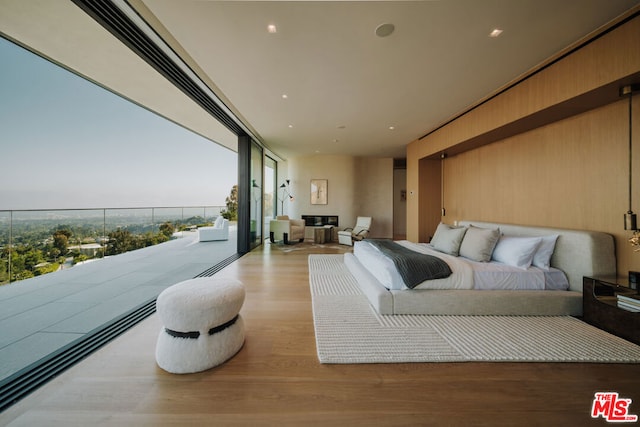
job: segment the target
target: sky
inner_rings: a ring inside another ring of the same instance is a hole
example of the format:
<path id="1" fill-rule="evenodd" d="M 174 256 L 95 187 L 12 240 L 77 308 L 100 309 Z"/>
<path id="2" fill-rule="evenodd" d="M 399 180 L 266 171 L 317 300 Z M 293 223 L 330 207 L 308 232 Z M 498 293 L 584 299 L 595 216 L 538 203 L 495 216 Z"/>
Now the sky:
<path id="1" fill-rule="evenodd" d="M 237 154 L 118 96 L 0 37 L 0 210 L 186 206 L 223 205 L 237 179 Z"/>

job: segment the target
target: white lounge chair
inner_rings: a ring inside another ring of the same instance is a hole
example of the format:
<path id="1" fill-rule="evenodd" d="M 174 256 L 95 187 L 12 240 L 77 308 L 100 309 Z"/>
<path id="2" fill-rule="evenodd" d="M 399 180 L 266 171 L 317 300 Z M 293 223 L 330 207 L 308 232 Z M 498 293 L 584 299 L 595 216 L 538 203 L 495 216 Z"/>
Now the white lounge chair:
<path id="1" fill-rule="evenodd" d="M 357 217 L 356 225 L 352 228 L 347 228 L 344 230 L 338 231 L 338 240 L 340 244 L 352 246 L 354 241 L 364 240 L 369 234 L 369 230 L 371 226 L 372 217 Z"/>

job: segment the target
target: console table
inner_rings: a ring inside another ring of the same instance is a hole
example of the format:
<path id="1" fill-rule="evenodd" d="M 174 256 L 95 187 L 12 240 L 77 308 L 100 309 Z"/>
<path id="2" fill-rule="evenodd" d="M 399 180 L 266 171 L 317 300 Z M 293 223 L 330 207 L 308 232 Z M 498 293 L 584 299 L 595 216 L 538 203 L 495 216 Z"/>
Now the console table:
<path id="1" fill-rule="evenodd" d="M 617 295 L 635 295 L 636 291 L 629 288 L 623 279 L 614 277 L 583 277 L 583 320 L 592 325 L 640 345 L 640 312 L 629 311 L 619 307 Z"/>

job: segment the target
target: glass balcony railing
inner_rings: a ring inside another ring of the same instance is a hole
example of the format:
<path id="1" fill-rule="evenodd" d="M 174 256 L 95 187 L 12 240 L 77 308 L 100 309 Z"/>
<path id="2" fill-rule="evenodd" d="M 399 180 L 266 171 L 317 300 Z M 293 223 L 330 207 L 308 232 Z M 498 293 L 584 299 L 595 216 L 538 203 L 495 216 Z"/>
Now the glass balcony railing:
<path id="1" fill-rule="evenodd" d="M 38 276 L 74 266 L 74 265 L 164 242 L 181 236 L 181 232 L 205 225 L 210 225 L 225 208 L 224 206 L 193 206 L 189 207 L 157 207 L 78 209 L 28 210 L 0 210 L 0 285 Z"/>
<path id="2" fill-rule="evenodd" d="M 200 242 L 197 227 L 212 223 L 222 210 L 221 206 L 196 207 L 156 207 L 152 208 L 0 211 L 0 274 L 5 283 L 0 289 L 0 410 L 28 393 L 155 312 L 155 300 L 163 290 L 177 283 L 197 277 L 211 277 L 239 258 L 237 251 L 237 227 L 232 223 L 228 240 Z M 136 249 L 141 245 L 141 249 L 124 253 L 117 251 Z"/>

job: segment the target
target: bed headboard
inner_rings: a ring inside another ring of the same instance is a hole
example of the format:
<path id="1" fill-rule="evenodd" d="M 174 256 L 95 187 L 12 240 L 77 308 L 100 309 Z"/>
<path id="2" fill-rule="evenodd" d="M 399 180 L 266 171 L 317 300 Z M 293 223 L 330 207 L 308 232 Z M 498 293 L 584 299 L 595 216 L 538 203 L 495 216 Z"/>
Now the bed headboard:
<path id="1" fill-rule="evenodd" d="M 516 236 L 540 236 L 559 234 L 551 261 L 551 266 L 564 271 L 568 278 L 571 290 L 582 292 L 583 276 L 616 276 L 616 264 L 614 240 L 612 235 L 602 232 L 587 231 L 505 224 L 476 221 L 460 221 L 459 225 L 467 226 L 471 224 L 479 227 L 490 228 L 499 227 L 502 234 Z"/>

